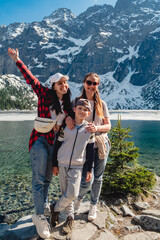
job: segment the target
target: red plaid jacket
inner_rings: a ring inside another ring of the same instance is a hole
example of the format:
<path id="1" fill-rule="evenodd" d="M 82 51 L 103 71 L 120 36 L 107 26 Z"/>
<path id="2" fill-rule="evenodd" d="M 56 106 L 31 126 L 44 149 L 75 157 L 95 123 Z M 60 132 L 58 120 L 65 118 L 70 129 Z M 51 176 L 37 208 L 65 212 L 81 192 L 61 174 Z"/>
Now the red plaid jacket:
<path id="1" fill-rule="evenodd" d="M 26 80 L 27 84 L 31 85 L 31 86 L 33 90 L 37 95 L 38 99 L 38 116 L 40 117 L 51 118 L 49 107 L 48 107 L 51 100 L 51 97 L 49 89 L 42 86 L 39 80 L 35 77 L 32 74 L 27 68 L 21 60 L 20 60 L 16 62 L 16 64 L 20 70 Z M 52 145 L 53 145 L 54 137 L 54 131 L 52 130 L 48 133 L 40 133 L 33 129 L 30 137 L 29 146 L 29 152 L 31 148 L 36 140 L 41 136 L 43 136 L 47 138 L 49 144 Z M 48 93 L 48 101 L 46 105 L 44 105 L 45 99 L 45 98 Z"/>

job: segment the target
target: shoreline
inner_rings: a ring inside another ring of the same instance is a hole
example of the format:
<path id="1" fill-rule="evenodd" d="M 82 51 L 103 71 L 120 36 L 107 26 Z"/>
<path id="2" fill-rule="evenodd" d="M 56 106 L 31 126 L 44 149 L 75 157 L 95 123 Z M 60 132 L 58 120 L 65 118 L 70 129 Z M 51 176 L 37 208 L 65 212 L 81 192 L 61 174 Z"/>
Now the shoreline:
<path id="1" fill-rule="evenodd" d="M 122 117 L 121 118 L 121 120 L 137 120 L 156 121 L 160 121 L 160 110 L 109 110 L 110 118 L 112 120 L 118 120 L 118 116 Z M 3 110 L 5 111 L 0 111 L 0 121 L 33 121 L 35 118 L 37 114 L 37 110 Z"/>
<path id="2" fill-rule="evenodd" d="M 122 117 L 121 118 L 121 120 L 135 120 L 152 121 L 160 121 L 160 110 L 113 110 L 109 111 L 110 115 L 110 119 L 113 120 L 118 120 L 118 116 Z"/>

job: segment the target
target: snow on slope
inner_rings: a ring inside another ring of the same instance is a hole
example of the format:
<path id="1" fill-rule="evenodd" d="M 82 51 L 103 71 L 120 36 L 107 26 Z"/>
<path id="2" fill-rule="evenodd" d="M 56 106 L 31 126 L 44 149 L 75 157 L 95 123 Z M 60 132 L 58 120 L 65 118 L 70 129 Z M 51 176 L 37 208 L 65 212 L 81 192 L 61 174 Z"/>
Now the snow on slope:
<path id="1" fill-rule="evenodd" d="M 88 37 L 88 38 L 84 40 L 80 39 L 70 38 L 72 37 L 66 38 L 66 39 L 73 42 L 75 45 L 74 47 L 70 47 L 64 50 L 59 49 L 56 53 L 46 54 L 46 58 L 54 58 L 58 60 L 58 61 L 62 63 L 66 62 L 71 63 L 73 59 L 74 56 L 80 53 L 80 52 L 85 45 L 91 40 L 91 36 Z M 66 57 L 64 56 L 68 56 L 66 61 Z"/>

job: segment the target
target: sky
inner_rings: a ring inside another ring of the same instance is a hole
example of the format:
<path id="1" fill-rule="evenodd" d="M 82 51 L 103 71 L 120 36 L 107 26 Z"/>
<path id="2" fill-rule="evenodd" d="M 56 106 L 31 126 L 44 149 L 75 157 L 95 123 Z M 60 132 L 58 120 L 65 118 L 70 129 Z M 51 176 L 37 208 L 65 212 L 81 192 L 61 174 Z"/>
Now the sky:
<path id="1" fill-rule="evenodd" d="M 59 8 L 67 8 L 71 10 L 73 14 L 78 15 L 83 12 L 89 7 L 95 5 L 99 5 L 106 4 L 111 5 L 114 7 L 117 0 L 0 0 L 0 25 L 8 25 L 12 23 L 17 22 L 22 23 L 20 22 L 30 23 L 36 21 L 42 21 L 43 18 L 50 15 L 51 13 Z"/>

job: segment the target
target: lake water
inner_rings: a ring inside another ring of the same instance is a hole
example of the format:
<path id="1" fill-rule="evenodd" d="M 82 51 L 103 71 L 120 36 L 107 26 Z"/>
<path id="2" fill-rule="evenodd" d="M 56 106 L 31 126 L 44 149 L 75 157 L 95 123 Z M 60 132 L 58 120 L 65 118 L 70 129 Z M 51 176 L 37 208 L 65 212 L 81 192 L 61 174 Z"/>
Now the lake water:
<path id="1" fill-rule="evenodd" d="M 31 174 L 30 159 L 28 149 L 28 144 L 30 135 L 33 125 L 33 121 L 23 121 L 19 122 L 11 121 L 9 122 L 0 122 L 0 177 L 1 191 L 0 189 L 1 198 L 0 202 L 2 212 L 8 210 L 14 209 L 18 207 L 30 206 L 32 204 L 31 187 Z M 160 176 L 160 148 L 159 144 L 160 136 L 160 121 L 140 121 L 122 120 L 122 127 L 130 127 L 132 131 L 131 132 L 132 138 L 128 139 L 128 141 L 134 141 L 136 147 L 138 147 L 140 155 L 138 160 L 140 164 L 145 166 L 149 169 L 155 172 Z M 56 195 L 58 190 L 59 195 L 60 193 L 58 182 L 58 178 L 55 184 L 55 178 L 54 183 L 50 191 L 50 196 Z M 116 122 L 117 121 L 112 121 L 112 127 Z"/>
<path id="2" fill-rule="evenodd" d="M 135 146 L 139 148 L 139 154 L 138 163 L 157 173 L 157 175 L 160 175 L 160 148 L 159 144 L 160 138 L 160 121 L 138 121 L 140 120 L 135 121 L 129 120 L 125 120 L 127 121 L 122 121 L 122 126 L 125 127 L 130 127 L 132 131 L 131 131 L 130 135 L 132 135 L 132 138 L 128 139 L 128 141 L 134 141 Z M 115 124 L 115 121 L 112 123 Z"/>
<path id="3" fill-rule="evenodd" d="M 30 168 L 30 160 L 28 150 L 28 144 L 30 135 L 33 125 L 33 121 L 14 122 L 0 122 L 0 178 L 3 177 L 8 178 L 14 175 L 22 174 L 27 176 Z M 131 132 L 132 138 L 128 139 L 128 141 L 134 141 L 136 147 L 138 147 L 140 155 L 138 161 L 143 165 L 152 169 L 157 173 L 160 173 L 160 122 L 158 121 L 139 121 L 123 120 L 122 123 L 122 127 L 131 127 Z M 117 121 L 112 121 L 112 127 L 116 122 Z"/>
<path id="4" fill-rule="evenodd" d="M 28 144 L 30 135 L 33 125 L 33 121 L 14 122 L 0 122 L 0 178 L 9 178 L 13 176 L 18 174 L 28 176 L 30 169 L 30 160 L 28 150 Z M 139 121 L 123 120 L 122 123 L 122 127 L 131 127 L 131 132 L 132 138 L 128 139 L 128 141 L 134 141 L 136 147 L 138 147 L 140 155 L 139 158 L 139 163 L 149 168 L 154 170 L 157 174 L 160 173 L 160 147 L 159 143 L 160 139 L 160 121 Z M 112 121 L 112 127 L 116 122 L 117 121 Z"/>

